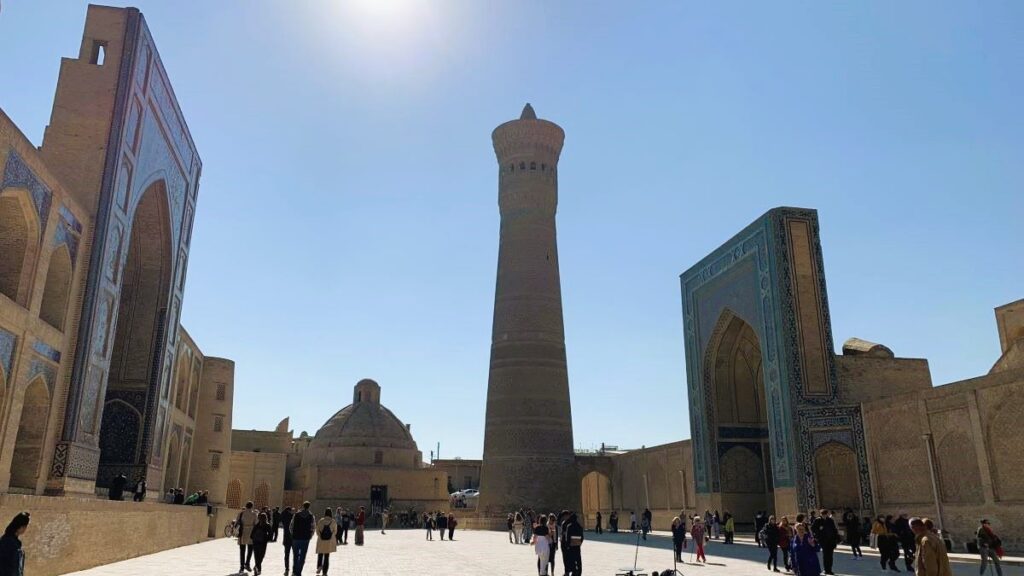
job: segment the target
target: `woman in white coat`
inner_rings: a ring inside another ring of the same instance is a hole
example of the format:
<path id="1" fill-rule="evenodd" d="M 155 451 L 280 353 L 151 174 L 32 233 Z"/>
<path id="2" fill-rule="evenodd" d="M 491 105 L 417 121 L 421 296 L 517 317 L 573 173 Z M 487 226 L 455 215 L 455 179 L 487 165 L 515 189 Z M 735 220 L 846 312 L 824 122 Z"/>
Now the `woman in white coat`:
<path id="1" fill-rule="evenodd" d="M 328 507 L 325 511 L 325 516 L 318 521 L 316 525 L 317 542 L 316 546 L 317 560 L 317 574 L 321 574 L 327 576 L 329 567 L 329 555 L 337 551 L 337 541 L 336 537 L 338 530 L 338 526 L 332 515 L 332 510 Z"/>

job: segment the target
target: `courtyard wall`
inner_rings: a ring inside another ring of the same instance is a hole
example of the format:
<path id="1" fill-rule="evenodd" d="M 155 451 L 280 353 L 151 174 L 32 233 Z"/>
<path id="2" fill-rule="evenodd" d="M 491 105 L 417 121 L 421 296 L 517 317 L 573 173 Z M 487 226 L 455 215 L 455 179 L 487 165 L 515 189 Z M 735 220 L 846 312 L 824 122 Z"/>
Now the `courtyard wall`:
<path id="1" fill-rule="evenodd" d="M 209 523 L 205 507 L 168 505 L 155 502 L 115 501 L 68 497 L 56 497 L 4 494 L 0 496 L 0 519 L 6 524 L 17 512 L 28 511 L 32 516 L 29 528 L 22 538 L 27 560 L 25 573 L 37 576 L 50 576 L 72 572 L 185 545 L 198 543 L 206 539 Z"/>

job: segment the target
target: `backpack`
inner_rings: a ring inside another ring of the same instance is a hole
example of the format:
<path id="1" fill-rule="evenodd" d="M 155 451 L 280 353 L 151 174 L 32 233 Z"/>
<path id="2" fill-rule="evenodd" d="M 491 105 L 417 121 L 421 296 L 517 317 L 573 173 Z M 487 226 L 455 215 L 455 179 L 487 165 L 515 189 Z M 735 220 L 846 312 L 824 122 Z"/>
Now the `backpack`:
<path id="1" fill-rule="evenodd" d="M 331 529 L 331 525 L 328 521 L 320 532 L 320 538 L 323 540 L 330 540 L 334 534 Z"/>

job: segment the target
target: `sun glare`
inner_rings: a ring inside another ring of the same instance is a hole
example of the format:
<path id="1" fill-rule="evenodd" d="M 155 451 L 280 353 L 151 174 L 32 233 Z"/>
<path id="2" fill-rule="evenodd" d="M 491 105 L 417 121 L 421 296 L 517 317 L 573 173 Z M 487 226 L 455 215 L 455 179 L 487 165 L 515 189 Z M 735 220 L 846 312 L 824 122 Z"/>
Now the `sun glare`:
<path id="1" fill-rule="evenodd" d="M 320 31 L 319 41 L 330 47 L 333 61 L 341 70 L 355 73 L 363 78 L 391 83 L 398 82 L 412 74 L 420 76 L 434 72 L 444 61 L 450 42 L 440 14 L 446 11 L 447 2 L 431 2 L 424 0 L 333 0 L 319 5 L 327 5 L 330 9 L 310 15 L 320 20 L 314 24 Z"/>

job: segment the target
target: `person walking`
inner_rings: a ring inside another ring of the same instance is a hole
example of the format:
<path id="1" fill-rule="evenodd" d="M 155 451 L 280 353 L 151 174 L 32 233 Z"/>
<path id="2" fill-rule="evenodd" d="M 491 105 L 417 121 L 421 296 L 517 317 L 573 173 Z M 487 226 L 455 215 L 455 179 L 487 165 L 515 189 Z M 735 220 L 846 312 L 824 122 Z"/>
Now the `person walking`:
<path id="1" fill-rule="evenodd" d="M 514 541 L 515 544 L 519 544 L 521 536 L 523 533 L 523 524 L 524 520 L 520 512 L 516 512 L 514 516 L 512 527 L 513 531 Z"/>
<path id="2" fill-rule="evenodd" d="M 980 570 L 979 574 L 984 574 L 989 560 L 992 561 L 997 576 L 1002 576 L 1000 558 L 1003 553 L 1001 540 L 992 529 L 988 519 L 982 519 L 976 533 L 977 544 L 981 560 Z"/>
<path id="3" fill-rule="evenodd" d="M 337 523 L 333 516 L 331 508 L 325 508 L 324 516 L 317 522 L 316 526 L 317 542 L 316 546 L 317 560 L 317 575 L 328 576 L 330 554 L 337 552 L 337 546 L 336 535 L 338 528 Z"/>
<path id="4" fill-rule="evenodd" d="M 425 511 L 422 518 L 426 532 L 426 540 L 431 541 L 433 540 L 433 521 L 432 516 Z M 510 540 L 511 542 L 511 535 Z"/>
<path id="5" fill-rule="evenodd" d="M 316 517 L 310 512 L 311 502 L 305 501 L 300 510 L 292 517 L 291 526 L 293 555 L 292 576 L 301 576 L 310 543 L 314 535 L 316 527 Z"/>
<path id="6" fill-rule="evenodd" d="M 555 576 L 555 555 L 558 548 L 559 539 L 558 522 L 555 514 L 551 512 L 548 516 L 547 530 L 548 529 L 549 550 L 548 561 L 550 567 L 549 571 L 551 576 Z"/>
<path id="7" fill-rule="evenodd" d="M 30 514 L 26 512 L 20 512 L 14 516 L 7 526 L 2 537 L 0 537 L 0 576 L 24 576 L 25 555 L 20 538 L 28 528 L 30 521 Z"/>
<path id="8" fill-rule="evenodd" d="M 609 519 L 609 523 L 612 533 L 618 533 L 618 515 L 616 510 L 613 510 L 610 515 Z"/>
<path id="9" fill-rule="evenodd" d="M 389 511 L 386 507 L 381 514 L 381 534 L 385 534 L 385 530 L 388 524 L 389 518 L 390 516 Z"/>
<path id="10" fill-rule="evenodd" d="M 789 523 L 788 516 L 783 516 L 777 526 L 778 544 L 783 558 L 784 568 L 787 572 L 792 570 L 791 554 L 791 548 L 792 540 L 795 534 L 793 528 Z"/>
<path id="11" fill-rule="evenodd" d="M 919 518 L 911 518 L 909 524 L 911 529 L 915 535 L 917 555 L 915 566 L 915 576 L 953 576 L 945 544 L 939 535 L 928 528 L 929 520 Z"/>
<path id="12" fill-rule="evenodd" d="M 706 526 L 703 520 L 700 516 L 694 516 L 693 520 L 693 524 L 690 531 L 694 542 L 697 562 L 707 562 L 704 550 L 704 546 L 707 540 Z"/>
<path id="13" fill-rule="evenodd" d="M 257 522 L 258 518 L 256 513 L 253 508 L 253 501 L 248 501 L 236 520 L 238 528 L 238 539 L 240 566 L 239 573 L 252 570 L 251 565 L 251 559 L 253 555 L 252 540 L 252 531 Z"/>
<path id="14" fill-rule="evenodd" d="M 273 532 L 271 523 L 265 513 L 259 513 L 256 525 L 253 527 L 251 536 L 255 562 L 254 576 L 259 576 L 262 572 L 262 563 L 266 553 L 268 543 L 272 541 Z"/>
<path id="15" fill-rule="evenodd" d="M 683 563 L 682 555 L 682 551 L 686 543 L 686 531 L 685 524 L 678 516 L 673 518 L 671 525 L 672 540 L 676 563 L 677 562 Z"/>
<path id="16" fill-rule="evenodd" d="M 733 541 L 735 526 L 734 518 L 730 512 L 726 511 L 724 514 L 724 520 L 725 518 L 724 526 L 725 544 L 733 544 Z"/>
<path id="17" fill-rule="evenodd" d="M 534 547 L 534 551 L 537 559 L 536 562 L 539 576 L 547 576 L 547 569 L 549 564 L 550 548 L 549 532 L 547 526 L 547 521 L 546 516 L 542 515 L 538 517 L 538 525 L 534 528 L 531 543 Z"/>
<path id="18" fill-rule="evenodd" d="M 902 547 L 904 558 L 905 567 L 908 572 L 914 571 L 915 538 L 914 534 L 910 527 L 908 514 L 905 512 L 901 512 L 898 519 L 895 522 L 895 530 L 893 530 L 897 538 L 898 545 Z"/>
<path id="19" fill-rule="evenodd" d="M 844 513 L 842 520 L 846 536 L 846 543 L 850 546 L 854 559 L 859 559 L 863 557 L 860 546 L 862 537 L 861 532 L 861 523 L 856 514 L 848 507 Z"/>
<path id="20" fill-rule="evenodd" d="M 366 514 L 365 513 L 365 507 L 361 506 L 355 518 L 355 546 L 364 546 L 364 531 Z"/>
<path id="21" fill-rule="evenodd" d="M 340 545 L 347 545 L 347 540 L 350 526 L 352 522 L 352 514 L 346 509 L 342 509 L 341 518 L 337 519 L 339 523 L 339 527 Z"/>
<path id="22" fill-rule="evenodd" d="M 799 522 L 796 526 L 796 535 L 793 540 L 791 545 L 792 551 L 792 563 L 794 572 L 799 576 L 821 576 L 821 567 L 819 562 L 817 553 L 820 547 L 814 538 L 808 530 L 806 524 Z"/>
<path id="23" fill-rule="evenodd" d="M 876 535 L 876 541 L 880 556 L 880 565 L 883 571 L 888 570 L 896 572 L 901 571 L 895 566 L 895 561 L 898 557 L 899 553 L 898 549 L 899 545 L 896 535 L 893 531 L 892 516 L 890 515 L 885 517 L 879 516 L 872 529 L 872 533 Z"/>
<path id="24" fill-rule="evenodd" d="M 643 511 L 641 521 L 642 533 L 643 540 L 647 540 L 647 535 L 651 530 L 652 518 L 652 514 L 648 507 Z"/>
<path id="25" fill-rule="evenodd" d="M 599 509 L 596 513 L 596 519 L 595 532 L 598 534 L 603 534 L 602 523 L 602 518 L 603 520 L 602 514 Z"/>
<path id="26" fill-rule="evenodd" d="M 276 542 L 278 538 L 278 534 L 280 526 L 281 520 L 281 512 L 279 507 L 274 507 L 271 518 L 271 542 Z"/>
<path id="27" fill-rule="evenodd" d="M 449 513 L 447 519 L 448 537 L 449 541 L 454 541 L 454 532 L 456 527 L 458 523 L 454 513 Z"/>
<path id="28" fill-rule="evenodd" d="M 764 544 L 761 539 L 760 535 L 765 523 L 765 518 L 760 510 L 756 512 L 754 519 L 754 532 L 755 544 L 759 547 L 764 547 Z"/>
<path id="29" fill-rule="evenodd" d="M 775 572 L 779 572 L 778 566 L 779 532 L 779 527 L 775 524 L 775 516 L 769 515 L 761 530 L 758 537 L 760 542 L 768 551 L 767 563 L 766 568 Z"/>
<path id="30" fill-rule="evenodd" d="M 816 518 L 812 527 L 812 535 L 817 542 L 822 552 L 822 563 L 825 575 L 833 575 L 834 555 L 834 551 L 838 547 L 839 539 L 839 534 L 838 529 L 832 516 L 831 510 L 823 509 L 820 512 L 820 516 Z"/>
<path id="31" fill-rule="evenodd" d="M 293 509 L 289 506 L 284 509 L 281 514 L 282 534 L 282 543 L 284 550 L 284 557 L 285 575 L 288 576 L 293 543 L 293 539 L 291 529 L 291 522 L 294 515 Z"/>
<path id="32" fill-rule="evenodd" d="M 448 526 L 447 517 L 444 513 L 439 511 L 437 514 L 437 524 L 439 533 L 442 541 L 446 540 L 445 539 L 445 534 L 447 530 Z"/>

